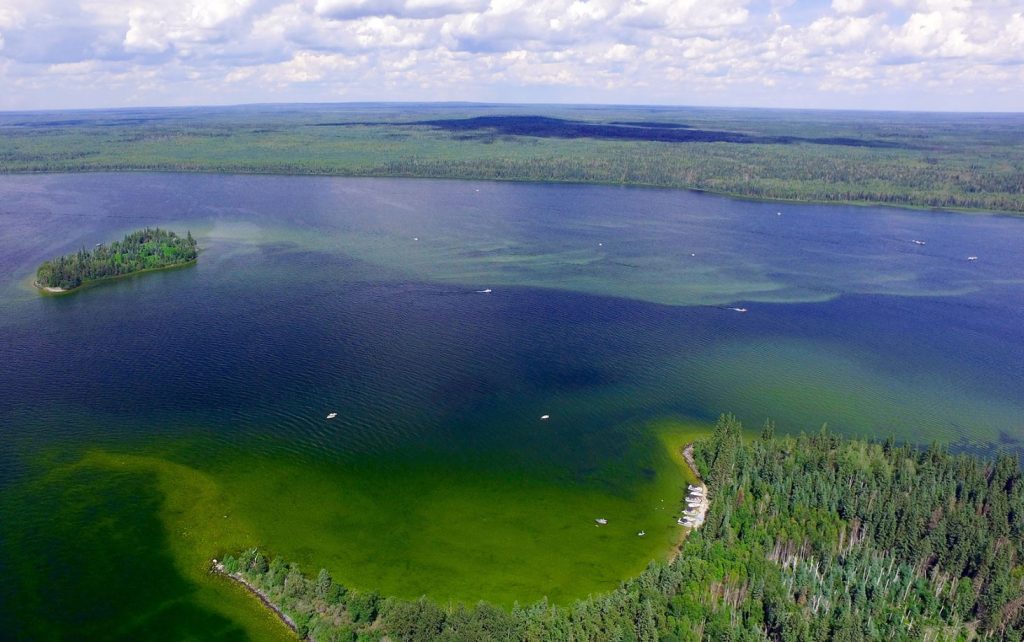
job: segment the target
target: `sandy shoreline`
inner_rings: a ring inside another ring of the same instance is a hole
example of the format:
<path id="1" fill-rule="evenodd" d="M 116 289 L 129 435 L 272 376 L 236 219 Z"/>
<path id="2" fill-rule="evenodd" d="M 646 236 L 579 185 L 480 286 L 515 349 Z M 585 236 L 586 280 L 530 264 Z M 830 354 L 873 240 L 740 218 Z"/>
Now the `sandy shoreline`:
<path id="1" fill-rule="evenodd" d="M 687 444 L 680 450 L 684 460 L 692 472 L 699 485 L 706 493 L 707 487 L 700 475 L 697 468 L 693 455 L 694 444 L 692 442 Z M 671 564 L 679 557 L 684 542 L 689 531 L 694 530 L 694 528 L 683 529 L 683 531 L 678 538 L 677 543 L 673 547 L 667 561 Z"/>
<path id="2" fill-rule="evenodd" d="M 52 293 L 57 294 L 66 292 L 71 291 L 62 288 L 49 286 L 44 286 L 37 281 L 33 281 L 33 286 L 39 289 L 48 293 Z"/>
<path id="3" fill-rule="evenodd" d="M 697 479 L 701 486 L 705 486 L 705 485 L 699 473 L 693 456 L 694 448 L 694 443 L 692 442 L 685 445 L 682 451 L 683 458 L 688 464 L 696 479 Z"/>

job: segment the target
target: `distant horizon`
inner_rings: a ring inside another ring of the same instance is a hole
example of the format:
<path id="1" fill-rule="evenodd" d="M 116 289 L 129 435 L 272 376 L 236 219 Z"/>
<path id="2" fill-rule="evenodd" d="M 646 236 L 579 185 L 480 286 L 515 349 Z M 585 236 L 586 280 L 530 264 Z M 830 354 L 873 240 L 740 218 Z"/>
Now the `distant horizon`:
<path id="1" fill-rule="evenodd" d="M 221 109 L 267 107 L 428 106 L 470 107 L 502 107 L 642 109 L 685 110 L 691 109 L 754 111 L 861 113 L 933 114 L 940 115 L 1024 115 L 1024 110 L 960 110 L 956 109 L 944 110 L 914 109 L 906 108 L 875 109 L 844 107 L 771 107 L 748 105 L 700 104 L 585 102 L 526 102 L 447 100 L 356 100 L 352 101 L 305 101 L 173 104 L 151 104 L 139 105 L 51 107 L 20 109 L 0 109 L 0 114 L 133 111 L 156 110 Z"/>
<path id="2" fill-rule="evenodd" d="M 218 106 L 255 104 L 466 101 L 487 104 L 579 104 L 960 113 L 1017 113 L 1024 109 L 1024 10 L 1018 0 L 721 0 L 711 3 L 694 0 L 189 0 L 174 4 L 149 0 L 4 0 L 0 14 L 0 109 L 6 112 L 158 106 Z"/>

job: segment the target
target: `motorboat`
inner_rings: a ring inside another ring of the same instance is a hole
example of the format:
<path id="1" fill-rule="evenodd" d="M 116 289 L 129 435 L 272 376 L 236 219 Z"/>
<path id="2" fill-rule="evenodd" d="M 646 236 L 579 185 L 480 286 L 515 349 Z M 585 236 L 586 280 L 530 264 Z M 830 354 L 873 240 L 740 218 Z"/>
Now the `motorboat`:
<path id="1" fill-rule="evenodd" d="M 328 420 L 336 418 L 338 413 L 334 412 L 330 412 L 326 417 Z"/>

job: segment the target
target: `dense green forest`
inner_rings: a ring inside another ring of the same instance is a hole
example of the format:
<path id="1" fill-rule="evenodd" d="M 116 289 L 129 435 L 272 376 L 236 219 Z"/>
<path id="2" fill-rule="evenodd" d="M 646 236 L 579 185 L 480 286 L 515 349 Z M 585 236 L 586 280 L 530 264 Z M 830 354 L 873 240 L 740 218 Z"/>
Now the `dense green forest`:
<path id="1" fill-rule="evenodd" d="M 671 563 L 652 563 L 642 574 L 613 591 L 562 607 L 540 602 L 507 610 L 483 603 L 439 605 L 426 598 L 408 601 L 345 589 L 323 570 L 312 580 L 295 565 L 253 549 L 224 561 L 225 571 L 244 578 L 288 614 L 299 634 L 321 642 L 344 640 L 538 640 L 874 640 L 966 640 L 970 639 L 1021 640 L 1024 635 L 1024 479 L 1017 458 L 1005 455 L 990 461 L 967 455 L 953 455 L 936 446 L 926 449 L 846 439 L 827 433 L 776 438 L 772 424 L 766 424 L 759 439 L 743 440 L 739 422 L 723 415 L 711 438 L 695 445 L 695 460 L 710 488 L 711 507 L 705 527 L 689 536 Z"/>
<path id="2" fill-rule="evenodd" d="M 148 270 L 186 265 L 196 260 L 198 255 L 197 243 L 189 231 L 184 239 L 171 231 L 147 228 L 127 234 L 122 241 L 116 241 L 108 245 L 99 245 L 91 250 L 83 250 L 46 261 L 37 269 L 36 284 L 40 287 L 59 288 L 63 290 L 70 290 L 91 282 Z"/>
<path id="3" fill-rule="evenodd" d="M 967 208 L 1024 212 L 1024 116 L 1017 114 L 925 114 L 690 108 L 487 105 L 275 105 L 223 108 L 185 108 L 0 114 L 0 173 L 103 171 L 169 171 L 414 177 L 621 184 L 695 189 L 760 199 L 887 204 L 920 207 Z"/>

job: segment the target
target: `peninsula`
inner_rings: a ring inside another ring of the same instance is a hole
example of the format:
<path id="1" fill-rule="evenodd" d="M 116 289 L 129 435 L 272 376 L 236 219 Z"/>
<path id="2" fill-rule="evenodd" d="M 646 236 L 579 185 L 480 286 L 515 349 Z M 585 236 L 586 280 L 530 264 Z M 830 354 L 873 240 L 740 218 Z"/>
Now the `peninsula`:
<path id="1" fill-rule="evenodd" d="M 122 241 L 98 245 L 92 250 L 81 249 L 77 252 L 46 261 L 37 270 L 34 286 L 48 293 L 65 293 L 96 282 L 142 272 L 183 266 L 194 263 L 198 256 L 197 243 L 189 231 L 183 238 L 171 231 L 155 228 L 147 228 L 127 234 Z"/>

